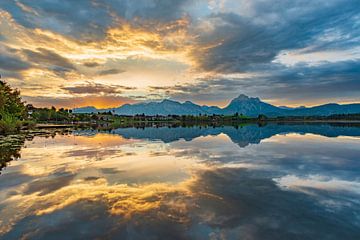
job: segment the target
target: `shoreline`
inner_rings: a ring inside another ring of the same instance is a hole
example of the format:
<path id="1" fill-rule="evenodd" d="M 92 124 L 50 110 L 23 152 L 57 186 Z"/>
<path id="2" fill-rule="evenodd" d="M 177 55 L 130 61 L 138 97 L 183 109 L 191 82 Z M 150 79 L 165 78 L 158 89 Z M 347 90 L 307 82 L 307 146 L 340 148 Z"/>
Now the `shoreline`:
<path id="1" fill-rule="evenodd" d="M 186 121 L 139 121 L 125 122 L 121 124 L 117 124 L 112 126 L 112 122 L 91 123 L 89 122 L 64 123 L 39 123 L 34 126 L 35 129 L 61 128 L 84 127 L 88 127 L 92 126 L 96 127 L 106 125 L 111 128 L 111 127 L 128 126 L 139 125 L 154 124 L 158 123 L 159 124 L 168 124 L 191 125 L 195 126 L 198 125 L 229 125 L 252 124 L 264 124 L 271 123 L 275 124 L 279 123 L 281 124 L 285 123 L 294 124 L 294 123 L 301 124 L 323 123 L 336 124 L 360 124 L 360 120 L 276 120 L 270 119 L 266 120 L 248 119 L 248 120 L 229 122 L 222 122 L 200 121 L 196 121 L 192 122 Z"/>

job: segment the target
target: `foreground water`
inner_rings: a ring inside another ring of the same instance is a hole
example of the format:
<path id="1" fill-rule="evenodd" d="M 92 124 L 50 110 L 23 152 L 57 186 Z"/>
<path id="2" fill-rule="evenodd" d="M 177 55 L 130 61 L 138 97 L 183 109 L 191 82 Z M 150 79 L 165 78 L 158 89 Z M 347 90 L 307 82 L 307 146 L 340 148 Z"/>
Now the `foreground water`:
<path id="1" fill-rule="evenodd" d="M 1 161 L 19 158 L 9 162 L 0 175 L 0 239 L 360 239 L 360 128 L 324 125 L 269 125 L 262 127 L 250 125 L 237 128 L 231 127 L 209 128 L 125 128 L 104 132 L 92 130 L 61 132 L 32 137 L 26 136 L 11 136 L 1 140 Z"/>

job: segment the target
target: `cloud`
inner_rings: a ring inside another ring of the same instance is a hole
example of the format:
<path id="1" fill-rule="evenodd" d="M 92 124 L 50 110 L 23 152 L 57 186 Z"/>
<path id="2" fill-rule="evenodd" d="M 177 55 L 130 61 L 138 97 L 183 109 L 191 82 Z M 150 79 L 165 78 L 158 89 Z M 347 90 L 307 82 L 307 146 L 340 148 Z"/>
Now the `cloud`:
<path id="1" fill-rule="evenodd" d="M 114 75 L 119 74 L 125 72 L 125 70 L 117 69 L 106 69 L 108 70 L 103 70 L 97 73 L 101 76 L 112 75 Z"/>
<path id="2" fill-rule="evenodd" d="M 308 4 L 300 1 L 287 1 L 277 4 L 272 1 L 252 1 L 250 8 L 253 14 L 249 15 L 241 11 L 237 12 L 233 11 L 221 12 L 210 15 L 204 21 L 211 27 L 203 28 L 200 23 L 197 29 L 204 29 L 199 33 L 200 46 L 214 43 L 213 47 L 195 49 L 194 56 L 198 61 L 199 67 L 205 70 L 229 73 L 237 72 L 256 71 L 257 64 L 270 64 L 281 50 L 302 48 L 311 46 L 311 51 L 316 51 L 328 49 L 347 49 L 359 44 L 353 41 L 359 36 L 360 32 L 356 27 L 360 25 L 359 14 L 360 6 L 354 1 L 350 1 L 346 4 L 340 1 L 327 1 L 323 4 L 313 3 Z"/>
<path id="3" fill-rule="evenodd" d="M 90 68 L 93 67 L 97 67 L 102 65 L 96 62 L 86 62 L 82 64 L 85 66 Z"/>
<path id="4" fill-rule="evenodd" d="M 31 67 L 31 64 L 23 60 L 22 60 L 14 55 L 15 56 L 4 55 L 6 54 L 1 53 L 0 56 L 0 69 L 1 69 L 9 71 L 20 71 L 28 69 Z"/>
<path id="5" fill-rule="evenodd" d="M 32 103 L 35 107 L 45 107 L 54 106 L 58 108 L 63 107 L 68 108 L 72 108 L 84 106 L 94 106 L 98 108 L 108 108 L 117 107 L 127 103 L 134 103 L 137 101 L 130 98 L 121 96 L 109 95 L 102 95 L 98 96 L 94 95 L 82 96 L 81 95 L 77 96 L 64 97 L 38 96 L 28 96 L 24 95 L 23 98 L 26 102 Z"/>
<path id="6" fill-rule="evenodd" d="M 58 1 L 39 1 L 24 0 L 20 1 L 7 1 L 0 3 L 0 7 L 9 12 L 11 12 L 15 20 L 26 28 L 38 28 L 50 30 L 55 32 L 80 39 L 87 40 L 101 39 L 105 37 L 106 30 L 111 27 L 117 26 L 119 22 L 136 19 L 146 21 L 146 20 L 169 21 L 175 20 L 181 17 L 185 14 L 183 7 L 189 0 L 183 0 L 170 1 L 162 0 L 154 0 L 150 1 L 144 0 L 140 0 L 135 2 L 124 0 L 98 0 L 94 1 L 82 0 L 74 1 L 70 0 Z"/>
<path id="7" fill-rule="evenodd" d="M 190 99 L 201 103 L 214 102 L 220 102 L 227 103 L 233 98 L 242 93 L 252 96 L 257 96 L 263 99 L 279 99 L 275 104 L 287 103 L 291 104 L 295 104 L 300 101 L 305 104 L 321 103 L 325 103 L 330 99 L 334 99 L 331 101 L 344 101 L 346 102 L 357 101 L 360 93 L 360 83 L 358 80 L 360 73 L 360 61 L 351 61 L 334 62 L 324 63 L 318 66 L 309 66 L 305 64 L 298 64 L 292 67 L 286 68 L 278 64 L 266 65 L 261 68 L 266 74 L 243 77 L 228 77 L 219 75 L 218 77 L 200 78 L 193 83 L 172 86 L 160 87 L 153 86 L 148 89 L 152 92 L 163 93 L 172 98 L 184 101 Z"/>
<path id="8" fill-rule="evenodd" d="M 345 3 L 339 0 L 322 0 L 310 3 L 299 0 L 272 1 L 254 0 L 191 1 L 187 0 L 168 1 L 164 0 L 145 0 L 133 1 L 121 0 L 37 1 L 25 0 L 11 1 L 0 2 L 0 47 L 12 48 L 13 52 L 6 50 L 6 54 L 0 56 L 0 65 L 3 75 L 10 77 L 11 84 L 19 85 L 19 80 L 24 80 L 25 84 L 36 81 L 45 81 L 53 86 L 54 91 L 61 92 L 64 80 L 85 84 L 87 80 L 99 82 L 111 79 L 112 75 L 122 73 L 125 68 L 127 72 L 119 76 L 123 80 L 143 82 L 147 91 L 136 99 L 146 99 L 151 96 L 158 98 L 169 96 L 179 99 L 221 104 L 240 93 L 261 97 L 274 102 L 284 101 L 302 104 L 330 101 L 358 101 L 358 73 L 355 68 L 360 60 L 360 6 L 356 0 L 350 0 Z M 83 86 L 76 86 L 81 88 L 67 90 L 74 91 L 92 91 Z M 247 74 L 249 77 L 237 77 L 233 74 Z M 142 74 L 147 70 L 152 74 Z M 157 90 L 151 86 L 160 86 Z M 73 84 L 65 83 L 71 88 Z M 111 90 L 101 89 L 107 93 Z"/>
<path id="9" fill-rule="evenodd" d="M 171 21 L 182 17 L 186 13 L 185 8 L 192 1 L 186 0 L 177 0 L 173 1 L 161 0 L 154 0 L 150 1 L 146 0 L 138 0 L 137 2 L 127 1 L 119 1 L 115 0 L 107 1 L 108 5 L 120 16 L 126 19 L 130 20 L 138 18 L 146 20 L 152 19 L 156 19 L 163 22 Z"/>
<path id="10" fill-rule="evenodd" d="M 85 84 L 78 85 L 66 87 L 62 87 L 62 89 L 70 93 L 71 94 L 91 94 L 95 95 L 104 94 L 115 94 L 115 95 L 123 93 L 124 90 L 133 90 L 137 88 L 123 86 L 119 85 L 109 85 L 97 83 L 89 82 Z"/>
<path id="11" fill-rule="evenodd" d="M 112 18 L 106 7 L 96 6 L 94 1 L 87 1 L 83 0 L 75 1 L 66 0 L 61 2 L 57 1 L 44 1 L 46 2 L 36 1 L 36 2 L 24 0 L 25 1 L 21 1 L 21 5 L 17 4 L 17 1 L 6 1 L 0 4 L 3 9 L 12 13 L 15 20 L 26 28 L 38 28 L 51 30 L 63 34 L 79 38 L 99 38 L 103 34 L 105 30 L 112 22 Z"/>
<path id="12" fill-rule="evenodd" d="M 49 65 L 55 68 L 62 69 L 66 71 L 71 70 L 75 70 L 75 66 L 73 65 L 69 59 L 65 58 L 60 55 L 59 54 L 47 49 L 41 48 L 37 48 L 36 51 L 29 50 L 24 48 L 21 52 L 25 55 L 28 60 L 29 61 L 33 62 L 41 67 L 41 65 Z"/>
<path id="13" fill-rule="evenodd" d="M 0 73 L 2 77 L 6 79 L 10 78 L 17 79 L 22 79 L 23 77 L 23 72 L 27 70 L 32 68 L 32 64 L 27 61 L 20 56 L 15 49 L 0 45 Z"/>

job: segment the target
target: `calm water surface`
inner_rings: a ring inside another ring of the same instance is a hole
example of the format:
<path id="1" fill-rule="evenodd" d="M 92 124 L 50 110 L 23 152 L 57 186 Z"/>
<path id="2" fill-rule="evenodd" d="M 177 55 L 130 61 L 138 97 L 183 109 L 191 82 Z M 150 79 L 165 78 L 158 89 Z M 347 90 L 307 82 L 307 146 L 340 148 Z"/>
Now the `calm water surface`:
<path id="1" fill-rule="evenodd" d="M 125 128 L 104 132 L 92 130 L 74 131 L 30 138 L 15 136 L 0 139 L 1 160 L 20 157 L 8 163 L 0 175 L 0 239 L 360 239 L 360 128 L 324 125 L 269 125 L 262 127 L 250 125 L 242 127 L 200 128 Z M 21 145 L 15 145 L 20 140 Z"/>

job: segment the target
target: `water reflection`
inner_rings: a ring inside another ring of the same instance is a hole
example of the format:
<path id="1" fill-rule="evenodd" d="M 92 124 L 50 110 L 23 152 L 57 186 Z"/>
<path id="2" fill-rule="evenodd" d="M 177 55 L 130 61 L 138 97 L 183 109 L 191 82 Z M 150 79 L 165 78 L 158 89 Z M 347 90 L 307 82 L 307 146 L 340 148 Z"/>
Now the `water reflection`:
<path id="1" fill-rule="evenodd" d="M 208 127 L 209 126 L 197 127 L 183 127 L 169 128 L 163 127 L 159 128 L 155 127 L 139 128 L 121 128 L 110 131 L 113 134 L 118 134 L 125 138 L 160 140 L 167 143 L 183 139 L 190 141 L 198 137 L 203 136 L 225 134 L 235 143 L 236 143 L 241 147 L 245 147 L 250 144 L 258 144 L 262 140 L 278 134 L 295 133 L 303 134 L 308 133 L 330 137 L 347 136 L 360 136 L 360 125 L 338 124 L 289 124 L 269 124 L 265 126 L 252 125 L 236 126 Z M 91 131 L 87 133 L 91 135 Z"/>
<path id="2" fill-rule="evenodd" d="M 177 239 L 360 239 L 360 161 L 360 128 L 353 126 L 307 125 L 269 125 L 260 128 L 254 124 L 237 128 L 232 127 L 210 128 L 126 128 L 113 130 L 109 133 L 88 130 L 42 135 L 23 141 L 22 155 L 8 155 L 20 159 L 11 162 L 0 177 L 0 235 L 5 239 Z"/>
<path id="3" fill-rule="evenodd" d="M 0 136 L 0 171 L 8 165 L 8 163 L 19 158 L 20 158 L 20 151 L 25 141 L 25 136 L 23 135 L 19 135 L 21 136 Z"/>

